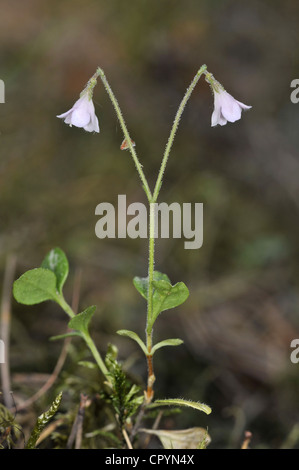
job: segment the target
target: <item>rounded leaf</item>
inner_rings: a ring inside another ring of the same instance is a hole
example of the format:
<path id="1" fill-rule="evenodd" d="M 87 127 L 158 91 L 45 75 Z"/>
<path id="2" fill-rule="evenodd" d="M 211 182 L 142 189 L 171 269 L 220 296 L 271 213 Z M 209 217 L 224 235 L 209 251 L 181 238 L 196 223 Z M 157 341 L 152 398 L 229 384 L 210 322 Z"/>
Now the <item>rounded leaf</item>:
<path id="1" fill-rule="evenodd" d="M 56 247 L 49 252 L 44 259 L 40 267 L 53 271 L 56 277 L 57 281 L 57 288 L 60 294 L 62 293 L 62 289 L 65 282 L 67 278 L 69 270 L 69 264 L 66 256 L 64 252 L 60 248 Z"/>
<path id="2" fill-rule="evenodd" d="M 13 295 L 17 302 L 27 305 L 34 305 L 49 300 L 57 301 L 56 280 L 56 276 L 52 271 L 42 268 L 36 268 L 26 272 L 18 279 L 14 282 L 13 289 Z"/>
<path id="3" fill-rule="evenodd" d="M 72 318 L 68 324 L 68 327 L 86 334 L 88 333 L 88 327 L 91 320 L 96 310 L 96 306 L 90 306 L 82 312 L 76 315 Z"/>

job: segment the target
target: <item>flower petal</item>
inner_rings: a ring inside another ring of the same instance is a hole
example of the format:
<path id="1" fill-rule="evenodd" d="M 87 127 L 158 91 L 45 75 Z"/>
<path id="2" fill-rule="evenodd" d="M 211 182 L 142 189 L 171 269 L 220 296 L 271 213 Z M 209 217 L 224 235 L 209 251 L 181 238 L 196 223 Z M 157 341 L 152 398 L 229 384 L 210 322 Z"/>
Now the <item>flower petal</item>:
<path id="1" fill-rule="evenodd" d="M 229 94 L 227 92 L 223 92 L 222 94 L 221 107 L 221 113 L 222 115 L 226 120 L 230 122 L 234 122 L 240 119 L 241 117 L 241 108 L 237 101 Z"/>
<path id="2" fill-rule="evenodd" d="M 79 107 L 73 111 L 71 117 L 71 124 L 79 128 L 87 126 L 90 122 L 91 118 L 90 114 L 86 108 L 82 107 Z"/>
<path id="3" fill-rule="evenodd" d="M 219 108 L 215 108 L 212 114 L 211 121 L 211 126 L 213 127 L 218 125 L 219 124 L 220 114 L 220 110 Z"/>
<path id="4" fill-rule="evenodd" d="M 84 129 L 89 132 L 95 132 L 99 133 L 100 131 L 99 126 L 98 119 L 96 115 L 94 115 L 92 121 L 91 119 L 90 123 L 85 126 Z"/>
<path id="5" fill-rule="evenodd" d="M 72 117 L 71 113 L 70 115 L 68 115 L 64 121 L 64 123 L 65 123 L 71 126 L 72 124 L 72 120 L 71 122 Z"/>
<path id="6" fill-rule="evenodd" d="M 220 94 L 216 92 L 214 92 L 214 110 L 212 114 L 211 121 L 211 126 L 213 127 L 219 124 L 220 117 L 221 115 L 221 107 Z"/>
<path id="7" fill-rule="evenodd" d="M 247 110 L 252 108 L 252 106 L 245 105 L 245 104 L 240 102 L 236 100 L 238 104 L 239 104 L 242 109 Z"/>
<path id="8" fill-rule="evenodd" d="M 71 109 L 64 113 L 60 115 L 55 116 L 58 118 L 63 118 L 69 115 L 73 110 L 73 108 L 71 108 Z"/>
<path id="9" fill-rule="evenodd" d="M 223 126 L 227 124 L 227 119 L 225 119 L 220 113 L 220 119 L 219 117 L 218 124 L 221 126 Z"/>
<path id="10" fill-rule="evenodd" d="M 230 122 L 235 122 L 241 118 L 242 110 L 247 110 L 252 107 L 238 101 L 231 95 L 224 90 L 214 89 L 214 110 L 212 116 L 211 122 L 212 128 L 218 124 L 222 126 Z"/>

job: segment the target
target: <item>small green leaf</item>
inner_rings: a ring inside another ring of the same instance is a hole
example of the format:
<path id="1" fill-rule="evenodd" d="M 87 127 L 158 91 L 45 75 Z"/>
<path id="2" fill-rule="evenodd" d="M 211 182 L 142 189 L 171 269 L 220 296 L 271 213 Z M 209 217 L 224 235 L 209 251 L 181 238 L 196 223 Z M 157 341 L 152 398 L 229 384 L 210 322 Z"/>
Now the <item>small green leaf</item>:
<path id="1" fill-rule="evenodd" d="M 81 336 L 80 332 L 76 331 L 72 331 L 72 332 L 67 333 L 50 337 L 50 341 L 54 341 L 64 339 L 68 337 L 78 336 L 82 337 Z"/>
<path id="2" fill-rule="evenodd" d="M 92 317 L 94 315 L 96 308 L 96 306 L 90 306 L 82 312 L 76 315 L 72 318 L 68 324 L 68 327 L 75 330 L 82 332 L 84 334 L 88 334 L 88 327 Z"/>
<path id="3" fill-rule="evenodd" d="M 148 293 L 148 277 L 144 278 L 139 277 L 135 276 L 133 280 L 133 283 L 138 292 L 146 299 L 147 299 Z M 154 281 L 158 281 L 163 280 L 170 282 L 170 281 L 167 275 L 159 272 L 158 271 L 154 271 L 153 278 Z"/>
<path id="4" fill-rule="evenodd" d="M 62 398 L 62 391 L 55 399 L 49 409 L 38 417 L 37 421 L 25 447 L 27 449 L 34 449 L 36 446 L 37 441 L 42 431 L 47 424 L 53 416 L 54 416 L 58 409 Z"/>
<path id="5" fill-rule="evenodd" d="M 140 387 L 135 384 L 133 384 L 130 390 L 127 394 L 126 398 L 127 402 L 129 402 L 131 401 L 133 396 L 140 392 Z M 144 396 L 140 396 L 134 399 L 138 399 L 137 400 L 139 404 L 140 400 L 141 398 L 141 402 L 140 405 L 143 402 L 144 398 Z"/>
<path id="6" fill-rule="evenodd" d="M 145 354 L 148 355 L 148 352 L 145 344 L 144 343 L 136 333 L 132 331 L 122 329 L 124 330 L 118 330 L 117 333 L 118 334 L 122 336 L 126 336 L 136 341 L 139 345 Z"/>
<path id="7" fill-rule="evenodd" d="M 154 270 L 153 281 L 153 308 L 152 315 L 150 319 L 150 326 L 152 326 L 160 313 L 163 311 L 179 306 L 189 297 L 189 291 L 187 287 L 183 282 L 179 282 L 173 286 L 172 285 L 167 275 Z M 148 295 L 148 278 L 143 278 L 135 277 L 133 280 L 134 285 L 140 294 L 147 300 Z"/>
<path id="8" fill-rule="evenodd" d="M 206 414 L 210 414 L 212 410 L 211 409 L 208 405 L 199 402 L 195 402 L 187 400 L 181 399 L 165 399 L 161 400 L 157 400 L 151 405 L 152 407 L 159 406 L 164 406 L 168 405 L 173 406 L 171 405 L 178 406 L 184 406 L 189 407 L 205 412 Z"/>
<path id="9" fill-rule="evenodd" d="M 170 282 L 163 280 L 158 281 L 154 281 L 153 284 L 154 288 L 153 301 L 153 305 L 152 324 L 161 312 L 178 306 L 185 302 L 189 295 L 189 290 L 183 282 L 179 282 L 173 286 L 172 286 Z"/>
<path id="10" fill-rule="evenodd" d="M 56 247 L 49 252 L 44 259 L 40 267 L 53 271 L 56 277 L 57 281 L 57 289 L 61 295 L 63 286 L 67 278 L 69 270 L 69 264 L 66 256 L 64 252 L 60 248 Z"/>
<path id="11" fill-rule="evenodd" d="M 36 268 L 26 272 L 18 279 L 14 282 L 13 289 L 13 295 L 17 302 L 27 305 L 33 305 L 49 300 L 57 301 L 56 280 L 55 274 L 50 270 L 42 268 Z"/>
<path id="12" fill-rule="evenodd" d="M 153 355 L 155 351 L 163 347 L 168 346 L 177 346 L 182 344 L 183 342 L 183 340 L 179 339 L 166 339 L 168 340 L 164 340 L 154 345 L 151 351 L 151 355 Z"/>

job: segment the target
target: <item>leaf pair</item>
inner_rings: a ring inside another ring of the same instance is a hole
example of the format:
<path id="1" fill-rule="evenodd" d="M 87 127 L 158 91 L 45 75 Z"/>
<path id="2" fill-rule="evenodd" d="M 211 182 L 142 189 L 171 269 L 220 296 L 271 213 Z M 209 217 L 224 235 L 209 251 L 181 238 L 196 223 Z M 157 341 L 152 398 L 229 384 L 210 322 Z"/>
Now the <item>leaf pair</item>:
<path id="1" fill-rule="evenodd" d="M 172 285 L 167 275 L 154 270 L 153 281 L 152 311 L 148 320 L 149 324 L 148 327 L 151 329 L 159 314 L 164 311 L 178 306 L 185 302 L 189 295 L 189 291 L 187 287 L 183 282 L 179 282 L 174 285 Z M 134 285 L 139 293 L 148 301 L 148 277 L 145 278 L 135 277 L 133 281 Z"/>
<path id="2" fill-rule="evenodd" d="M 50 300 L 54 301 L 61 305 L 64 300 L 62 291 L 69 272 L 69 264 L 65 253 L 59 248 L 54 248 L 47 254 L 42 263 L 41 267 L 30 270 L 26 272 L 18 279 L 14 282 L 13 293 L 16 300 L 20 303 L 27 305 L 33 305 Z M 74 316 L 68 324 L 69 328 L 77 330 L 64 335 L 57 336 L 51 339 L 61 339 L 67 336 L 71 336 L 76 335 L 83 336 L 88 334 L 88 325 L 97 307 L 91 306 L 82 312 Z"/>
<path id="3" fill-rule="evenodd" d="M 125 329 L 121 330 L 118 330 L 117 333 L 118 334 L 122 336 L 126 336 L 136 341 L 139 345 L 145 354 L 147 356 L 151 355 L 151 356 L 159 349 L 166 346 L 175 346 L 179 345 L 183 343 L 183 340 L 177 338 L 164 340 L 156 344 L 152 347 L 151 351 L 148 351 L 146 346 L 139 336 L 134 332 L 129 330 L 123 330 Z"/>
<path id="4" fill-rule="evenodd" d="M 161 312 L 175 307 L 180 305 L 188 298 L 189 294 L 188 288 L 186 286 L 183 282 L 179 282 L 173 286 L 172 285 L 167 275 L 154 270 L 153 279 L 153 293 L 152 306 L 153 306 L 147 326 L 148 330 L 152 330 L 153 325 L 158 316 Z M 168 339 L 160 342 L 153 346 L 150 352 L 145 344 L 135 332 L 128 330 L 120 330 L 116 332 L 122 336 L 126 336 L 136 341 L 147 356 L 154 354 L 156 350 L 166 346 L 177 346 L 184 342 L 180 339 Z M 139 293 L 148 301 L 148 277 L 144 278 L 136 277 L 133 280 L 134 285 Z"/>

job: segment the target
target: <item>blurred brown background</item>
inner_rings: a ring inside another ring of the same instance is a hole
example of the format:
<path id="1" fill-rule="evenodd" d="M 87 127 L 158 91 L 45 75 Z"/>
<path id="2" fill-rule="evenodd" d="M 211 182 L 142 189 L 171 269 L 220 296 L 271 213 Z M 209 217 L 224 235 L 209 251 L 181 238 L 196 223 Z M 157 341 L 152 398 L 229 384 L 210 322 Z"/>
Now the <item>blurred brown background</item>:
<path id="1" fill-rule="evenodd" d="M 109 99 L 100 82 L 95 90 L 94 101 L 101 129 L 98 136 L 65 125 L 55 116 L 70 108 L 97 66 L 102 67 L 118 99 L 152 188 L 175 113 L 186 88 L 203 62 L 235 98 L 253 107 L 239 122 L 216 128 L 210 126 L 213 101 L 208 85 L 201 80 L 185 110 L 165 175 L 160 202 L 204 202 L 204 244 L 200 250 L 184 250 L 183 240 L 162 240 L 157 243 L 156 268 L 167 273 L 173 282 L 184 281 L 190 289 L 190 298 L 182 307 L 162 314 L 155 328 L 156 340 L 180 336 L 186 343 L 178 348 L 165 348 L 155 355 L 156 395 L 160 397 L 184 397 L 209 403 L 214 411 L 209 417 L 188 410 L 175 418 L 175 427 L 208 426 L 212 439 L 211 447 L 239 447 L 246 429 L 253 433 L 252 447 L 299 447 L 298 416 L 299 365 L 290 362 L 290 340 L 299 337 L 299 266 L 298 262 L 299 210 L 299 172 L 298 143 L 299 106 L 290 102 L 290 82 L 299 76 L 298 41 L 299 5 L 296 0 L 277 1 L 203 0 L 167 1 L 71 0 L 2 0 L 0 20 L 0 77 L 6 84 L 6 103 L 0 106 L 0 280 L 9 254 L 17 255 L 17 276 L 29 268 L 37 266 L 52 247 L 60 246 L 70 258 L 71 273 L 66 286 L 66 296 L 71 299 L 75 270 L 82 269 L 80 308 L 98 304 L 98 314 L 93 323 L 93 334 L 102 352 L 110 341 L 118 345 L 121 359 L 131 358 L 133 372 L 145 379 L 145 363 L 134 342 L 114 335 L 118 328 L 132 329 L 143 336 L 146 306 L 132 285 L 133 276 L 146 276 L 147 240 L 98 240 L 95 235 L 95 206 L 101 202 L 117 203 L 117 194 L 127 194 L 127 202 L 146 202 L 130 153 L 119 150 L 123 137 Z M 11 337 L 11 373 L 51 373 L 62 345 L 48 343 L 49 336 L 65 332 L 66 318 L 55 305 L 45 304 L 32 308 L 14 304 Z"/>

